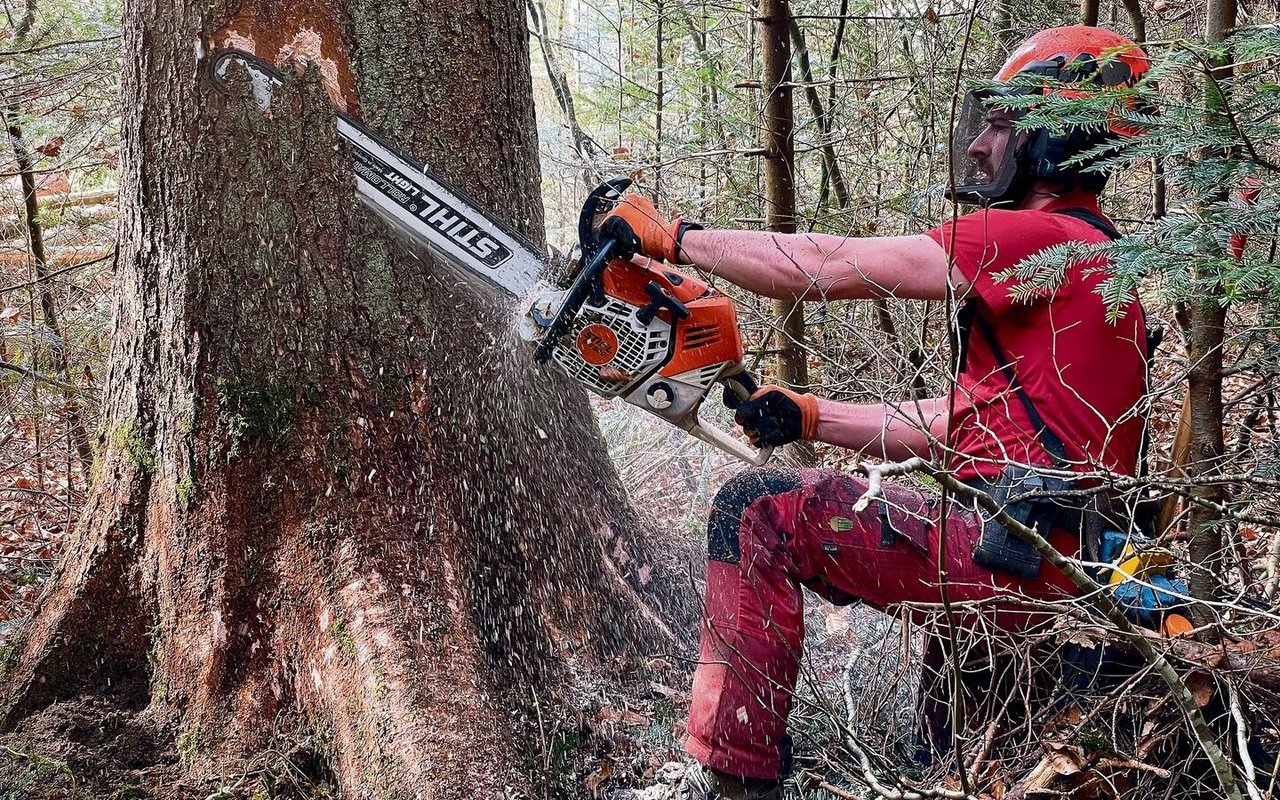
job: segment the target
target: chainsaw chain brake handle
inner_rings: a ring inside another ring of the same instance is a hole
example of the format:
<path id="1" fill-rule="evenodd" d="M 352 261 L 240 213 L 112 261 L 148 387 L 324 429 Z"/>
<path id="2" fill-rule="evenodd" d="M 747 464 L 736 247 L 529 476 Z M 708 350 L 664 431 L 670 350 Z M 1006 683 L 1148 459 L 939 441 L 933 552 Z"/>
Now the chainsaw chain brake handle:
<path id="1" fill-rule="evenodd" d="M 582 264 L 590 264 L 601 249 L 607 245 L 612 245 L 616 250 L 618 242 L 610 237 L 601 235 L 600 224 L 604 216 L 611 212 L 617 203 L 621 201 L 623 194 L 632 184 L 631 178 L 623 177 L 612 177 L 599 184 L 587 197 L 580 212 L 578 223 L 578 239 L 582 254 Z"/>
<path id="2" fill-rule="evenodd" d="M 534 358 L 537 363 L 544 363 L 549 360 L 559 340 L 569 329 L 583 303 L 589 299 L 595 306 L 604 304 L 603 273 L 619 245 L 613 238 L 597 236 L 596 224 L 597 218 L 608 213 L 621 198 L 623 193 L 632 183 L 629 178 L 615 177 L 605 181 L 590 193 L 580 213 L 578 229 L 581 267 L 566 292 L 559 311 L 536 348 Z"/>

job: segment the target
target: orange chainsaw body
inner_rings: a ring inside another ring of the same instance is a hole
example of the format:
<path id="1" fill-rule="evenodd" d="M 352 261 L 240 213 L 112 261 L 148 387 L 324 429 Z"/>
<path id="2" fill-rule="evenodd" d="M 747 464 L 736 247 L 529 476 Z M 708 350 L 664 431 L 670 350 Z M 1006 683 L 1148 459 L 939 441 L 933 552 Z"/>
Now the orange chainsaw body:
<path id="1" fill-rule="evenodd" d="M 643 308 L 652 299 L 646 288 L 652 282 L 688 309 L 689 317 L 677 321 L 669 309 L 659 309 L 656 316 L 675 327 L 675 342 L 670 359 L 657 373 L 664 376 L 676 376 L 707 366 L 726 362 L 741 363 L 745 354 L 732 300 L 697 278 L 672 268 L 668 265 L 650 261 L 647 267 L 625 260 L 613 259 L 602 275 L 605 294 L 630 305 Z M 590 326 L 578 336 L 575 345 L 586 361 L 603 369 L 616 353 L 617 343 L 606 331 Z"/>

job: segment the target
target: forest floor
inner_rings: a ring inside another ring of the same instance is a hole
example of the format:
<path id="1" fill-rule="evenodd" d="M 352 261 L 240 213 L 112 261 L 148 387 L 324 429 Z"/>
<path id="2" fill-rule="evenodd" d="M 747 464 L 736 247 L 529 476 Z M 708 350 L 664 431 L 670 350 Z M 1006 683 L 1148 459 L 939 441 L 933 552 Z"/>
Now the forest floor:
<path id="1" fill-rule="evenodd" d="M 107 695 L 56 703 L 0 738 L 0 800 L 180 797 L 257 800 L 338 796 L 311 762 L 310 750 L 288 743 L 245 764 L 243 770 L 188 787 L 177 784 L 183 772 L 176 736 L 157 727 L 144 708 L 127 708 Z M 673 800 L 690 762 L 682 750 L 695 652 L 655 653 L 644 675 L 625 685 L 604 676 L 582 676 L 565 704 L 569 710 L 545 741 L 530 782 L 545 796 L 596 798 L 603 800 Z M 84 500 L 84 484 L 67 439 L 59 396 L 11 403 L 10 408 L 42 408 L 40 415 L 14 413 L 0 420 L 0 440 L 5 440 L 0 513 L 0 654 L 12 635 L 29 616 Z M 700 553 L 711 497 L 737 465 L 676 431 L 632 410 L 600 403 L 596 409 L 624 483 L 632 488 L 633 502 L 669 533 L 688 537 Z M 798 729 L 810 733 L 796 742 L 799 758 L 819 759 L 838 725 L 849 658 L 903 638 L 886 635 L 890 621 L 874 612 L 837 608 L 812 598 L 808 606 L 804 701 L 797 710 Z M 875 681 L 863 674 L 855 683 L 895 697 L 907 685 L 899 654 L 862 661 L 883 667 Z M 900 703 L 879 704 L 884 730 L 899 739 L 904 731 L 898 708 L 910 708 L 909 694 Z M 698 565 L 690 565 L 691 580 L 701 580 Z"/>

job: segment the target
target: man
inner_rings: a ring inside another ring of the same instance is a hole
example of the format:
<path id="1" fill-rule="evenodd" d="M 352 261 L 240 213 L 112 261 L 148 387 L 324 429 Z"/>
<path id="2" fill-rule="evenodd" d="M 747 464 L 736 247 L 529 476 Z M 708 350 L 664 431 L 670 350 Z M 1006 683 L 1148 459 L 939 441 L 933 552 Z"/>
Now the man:
<path id="1" fill-rule="evenodd" d="M 960 480 L 997 486 L 1013 464 L 1133 473 L 1143 422 L 1137 408 L 1145 385 L 1144 318 L 1135 301 L 1113 325 L 1096 290 L 1104 276 L 1097 261 L 1070 268 L 1061 287 L 1017 303 L 994 275 L 1049 247 L 1069 242 L 1102 243 L 1115 234 L 1096 204 L 1105 179 L 1063 163 L 1109 136 L 1130 134 L 1117 120 L 1108 132 L 1015 130 L 1016 115 L 991 103 L 1002 94 L 1080 91 L 1082 82 L 1131 86 L 1147 69 L 1147 56 L 1134 43 L 1101 28 L 1069 27 L 1042 31 L 1015 51 L 995 78 L 1006 87 L 969 93 L 954 137 L 955 199 L 983 208 L 921 235 L 869 238 L 711 230 L 662 218 L 648 201 L 635 195 L 620 203 L 603 224 L 642 255 L 692 265 L 761 295 L 780 299 L 945 298 L 949 288 L 965 308 L 967 353 L 953 396 L 900 404 L 848 404 L 765 386 L 737 408 L 737 418 L 753 441 L 777 445 L 803 438 L 850 448 L 889 460 L 942 455 Z M 883 499 L 856 513 L 852 508 L 867 486 L 863 478 L 821 470 L 756 470 L 735 477 L 717 494 L 709 523 L 706 611 L 686 748 L 705 768 L 705 798 L 779 798 L 785 724 L 797 675 L 802 637 L 801 584 L 838 603 L 861 601 L 884 610 L 907 602 L 939 602 L 941 569 L 953 603 L 1004 597 L 997 623 L 1014 631 L 1029 624 L 1032 615 L 1017 612 L 1016 599 L 1060 599 L 1076 592 L 1064 575 L 1008 542 L 1002 547 L 981 540 L 984 522 L 972 510 L 956 506 L 946 514 L 947 550 L 941 553 L 938 503 L 904 487 L 886 486 Z M 1050 541 L 1065 553 L 1079 552 L 1078 533 L 1049 523 Z M 952 442 L 952 453 L 937 452 L 944 441 Z"/>

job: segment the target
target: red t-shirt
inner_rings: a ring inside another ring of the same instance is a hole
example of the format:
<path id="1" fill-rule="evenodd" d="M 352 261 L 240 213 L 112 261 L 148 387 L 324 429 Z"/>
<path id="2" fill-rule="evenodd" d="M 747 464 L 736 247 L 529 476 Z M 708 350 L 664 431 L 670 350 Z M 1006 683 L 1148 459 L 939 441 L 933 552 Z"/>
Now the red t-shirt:
<path id="1" fill-rule="evenodd" d="M 968 298 L 993 328 L 995 337 L 1039 415 L 1062 442 L 1076 470 L 1104 468 L 1122 474 L 1133 474 L 1144 423 L 1139 404 L 1145 388 L 1145 322 L 1142 308 L 1135 299 L 1116 323 L 1107 322 L 1105 302 L 1095 291 L 1106 275 L 1088 270 L 1106 263 L 1099 260 L 1072 268 L 1059 288 L 1022 303 L 1009 296 L 1016 282 L 997 283 L 993 276 L 1045 248 L 1068 241 L 1105 242 L 1108 236 L 1085 221 L 1052 211 L 1079 207 L 1099 214 L 1095 196 L 1082 191 L 1057 198 L 1044 210 L 979 210 L 927 233 L 950 253 L 955 265 L 972 285 Z M 996 477 L 1007 462 L 1049 465 L 1055 463 L 1037 437 L 1029 416 L 977 326 L 969 336 L 967 369 L 958 376 L 954 413 L 950 420 L 956 452 L 951 465 L 959 479 Z"/>

